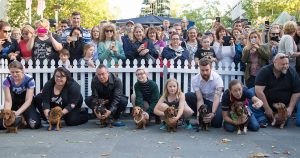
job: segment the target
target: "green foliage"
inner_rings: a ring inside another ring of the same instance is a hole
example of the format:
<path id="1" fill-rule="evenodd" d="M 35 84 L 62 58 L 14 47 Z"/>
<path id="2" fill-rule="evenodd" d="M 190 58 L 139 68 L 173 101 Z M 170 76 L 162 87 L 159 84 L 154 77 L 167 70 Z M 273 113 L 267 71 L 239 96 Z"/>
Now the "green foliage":
<path id="1" fill-rule="evenodd" d="M 199 8 L 191 10 L 188 8 L 192 8 L 190 6 L 185 10 L 182 13 L 179 17 L 181 18 L 185 16 L 187 19 L 195 21 L 195 24 L 198 29 L 202 32 L 204 32 L 212 28 L 212 25 L 215 20 L 215 17 L 221 17 L 221 23 L 227 27 L 231 27 L 232 22 L 229 16 L 221 16 L 221 12 L 218 8 L 220 7 L 220 5 L 219 1 L 213 0 L 214 1 L 208 0 L 204 0 L 203 3 L 204 5 L 199 7 Z"/>
<path id="2" fill-rule="evenodd" d="M 268 20 L 272 22 L 273 21 L 279 16 L 281 12 L 285 11 L 289 13 L 290 15 L 294 16 L 299 19 L 299 15 L 300 7 L 299 9 L 300 4 L 300 0 L 279 0 L 281 1 L 275 0 L 259 0 L 261 1 L 253 0 L 243 0 L 242 5 L 243 8 L 246 12 L 246 17 L 252 21 L 252 23 L 255 23 L 259 17 L 266 17 L 267 19 Z"/>
<path id="3" fill-rule="evenodd" d="M 44 11 L 43 17 L 47 19 L 55 19 L 55 10 L 54 6 L 56 5 L 60 6 L 59 13 L 59 18 L 58 16 L 59 21 L 63 19 L 69 19 L 72 12 L 77 11 L 81 12 L 81 23 L 83 27 L 91 28 L 92 27 L 99 24 L 99 21 L 104 20 L 109 20 L 114 18 L 110 13 L 108 9 L 108 4 L 107 0 L 46 0 L 46 8 Z M 25 7 L 25 0 L 9 0 L 8 14 L 9 22 L 12 26 L 19 27 L 23 25 L 24 23 L 28 23 L 28 11 Z M 32 7 L 32 24 L 36 20 L 41 18 L 36 14 L 37 6 L 37 0 L 33 0 Z"/>

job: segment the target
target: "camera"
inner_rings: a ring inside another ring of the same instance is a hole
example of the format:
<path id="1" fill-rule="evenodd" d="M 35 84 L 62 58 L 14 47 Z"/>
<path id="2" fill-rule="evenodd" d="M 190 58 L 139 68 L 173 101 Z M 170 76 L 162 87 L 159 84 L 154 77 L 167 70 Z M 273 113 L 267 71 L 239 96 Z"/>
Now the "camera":
<path id="1" fill-rule="evenodd" d="M 216 17 L 216 22 L 220 22 L 220 17 Z"/>
<path id="2" fill-rule="evenodd" d="M 273 36 L 275 37 L 271 37 L 270 40 L 273 41 L 279 42 L 280 41 L 279 36 Z"/>
<path id="3" fill-rule="evenodd" d="M 255 44 L 256 43 L 256 39 L 255 38 L 251 38 L 250 40 L 251 44 Z"/>

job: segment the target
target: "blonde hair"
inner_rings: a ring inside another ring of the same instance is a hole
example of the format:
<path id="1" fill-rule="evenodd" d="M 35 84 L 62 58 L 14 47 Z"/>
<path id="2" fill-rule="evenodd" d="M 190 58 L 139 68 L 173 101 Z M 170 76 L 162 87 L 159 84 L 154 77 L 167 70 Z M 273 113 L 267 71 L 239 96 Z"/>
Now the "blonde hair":
<path id="1" fill-rule="evenodd" d="M 139 71 L 143 71 L 148 77 L 148 70 L 145 68 L 140 68 L 142 67 L 138 68 L 137 67 L 136 73 Z"/>
<path id="2" fill-rule="evenodd" d="M 93 44 L 86 44 L 85 46 L 84 44 L 83 53 L 83 57 L 87 56 L 86 55 L 87 50 L 91 48 L 91 47 L 95 47 L 94 46 Z"/>
<path id="3" fill-rule="evenodd" d="M 143 26 L 140 24 L 138 23 L 134 25 L 133 32 L 133 37 L 132 41 L 134 42 L 138 41 L 137 40 L 134 34 L 134 33 L 136 30 L 137 29 L 141 29 L 144 35 L 143 34 L 143 39 L 145 36 L 145 32 Z"/>
<path id="4" fill-rule="evenodd" d="M 254 34 L 256 34 L 258 38 L 259 41 L 257 41 L 258 45 L 262 45 L 262 42 L 261 37 L 259 33 L 260 32 L 254 31 L 253 31 L 249 33 L 247 40 L 247 46 L 245 46 L 249 49 L 250 49 L 252 44 L 250 40 L 250 36 Z"/>
<path id="5" fill-rule="evenodd" d="M 23 71 L 24 69 L 24 67 L 21 62 L 20 62 L 16 60 L 15 60 L 11 62 L 8 67 L 9 69 L 14 68 L 19 69 Z"/>
<path id="6" fill-rule="evenodd" d="M 34 23 L 36 27 L 36 28 L 41 27 L 48 29 L 49 29 L 50 25 L 49 21 L 46 19 L 41 19 L 39 20 L 38 20 Z"/>
<path id="7" fill-rule="evenodd" d="M 285 23 L 283 29 L 284 34 L 289 34 L 290 35 L 294 33 L 295 31 L 296 33 L 297 26 L 296 22 L 292 21 L 289 21 Z"/>
<path id="8" fill-rule="evenodd" d="M 22 33 L 25 31 L 30 32 L 28 33 L 34 34 L 35 30 L 29 25 L 24 25 L 26 26 L 22 27 L 21 32 Z"/>
<path id="9" fill-rule="evenodd" d="M 167 80 L 165 85 L 164 88 L 163 95 L 162 96 L 163 98 L 167 98 L 169 95 L 168 89 L 167 88 L 169 83 L 171 82 L 175 82 L 177 86 L 177 90 L 175 96 L 176 94 L 176 98 L 179 98 L 182 93 L 181 89 L 177 80 L 173 78 L 171 78 Z"/>
<path id="10" fill-rule="evenodd" d="M 114 34 L 113 35 L 111 40 L 114 41 L 116 41 L 116 26 L 114 24 L 110 23 L 108 23 L 104 24 L 101 28 L 100 35 L 100 42 L 104 42 L 106 40 L 105 31 L 105 30 L 110 29 L 112 29 Z"/>

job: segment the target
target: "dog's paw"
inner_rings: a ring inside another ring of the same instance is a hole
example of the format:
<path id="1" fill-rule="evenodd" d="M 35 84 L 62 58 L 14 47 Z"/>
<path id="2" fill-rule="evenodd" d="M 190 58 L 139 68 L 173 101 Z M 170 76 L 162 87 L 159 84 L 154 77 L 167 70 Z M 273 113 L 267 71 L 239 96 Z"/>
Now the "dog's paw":
<path id="1" fill-rule="evenodd" d="M 241 130 L 238 130 L 237 133 L 239 135 L 241 135 Z"/>
<path id="2" fill-rule="evenodd" d="M 245 128 L 243 130 L 244 134 L 246 134 L 248 130 L 247 127 L 243 127 Z"/>

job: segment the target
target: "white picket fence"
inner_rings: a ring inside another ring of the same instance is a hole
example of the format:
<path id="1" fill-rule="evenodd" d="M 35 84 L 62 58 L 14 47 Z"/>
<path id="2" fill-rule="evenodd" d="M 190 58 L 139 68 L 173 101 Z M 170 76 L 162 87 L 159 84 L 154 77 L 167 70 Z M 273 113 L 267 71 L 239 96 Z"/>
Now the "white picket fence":
<path id="1" fill-rule="evenodd" d="M 170 69 L 165 66 L 162 67 L 158 64 L 154 68 L 150 60 L 147 69 L 149 73 L 149 79 L 153 79 L 157 84 L 161 91 L 165 82 L 169 78 L 176 78 L 181 86 L 182 92 L 187 92 L 191 90 L 191 77 L 200 72 L 199 69 L 195 69 L 195 64 L 193 61 L 190 66 L 186 60 L 184 63 L 184 68 L 180 67 L 174 68 L 174 62 L 172 59 Z M 37 94 L 41 91 L 42 87 L 53 75 L 55 68 L 55 62 L 51 61 L 51 66 L 48 67 L 43 65 L 48 65 L 47 60 L 42 63 L 36 60 L 36 65 L 33 69 L 33 62 L 30 60 L 27 67 L 24 72 L 33 75 L 36 83 L 35 94 Z M 135 73 L 137 66 L 137 61 L 135 60 L 132 67 L 129 66 L 130 62 L 128 59 L 126 62 L 126 66 L 122 67 L 123 66 L 114 67 L 115 62 L 111 62 L 111 67 L 107 69 L 113 73 L 117 75 L 122 80 L 123 86 L 123 91 L 126 96 L 130 96 L 133 92 L 132 90 L 134 84 L 137 80 Z M 92 79 L 97 68 L 85 68 L 77 65 L 84 65 L 84 61 L 78 64 L 76 60 L 73 63 L 74 67 L 68 68 L 72 74 L 74 79 L 81 85 L 81 93 L 85 98 L 85 76 L 88 75 L 88 90 L 87 94 L 91 96 L 91 89 L 90 91 L 91 83 Z M 214 62 L 213 64 L 213 68 L 216 72 L 222 76 L 224 83 L 225 89 L 227 89 L 229 81 L 233 79 L 237 79 L 242 80 L 243 78 L 244 72 L 238 70 L 230 69 L 235 67 L 234 62 L 230 65 L 223 65 L 220 62 L 217 66 Z M 4 101 L 3 82 L 9 74 L 8 65 L 8 61 L 1 59 L 0 62 L 0 80 L 1 96 L 0 103 L 3 107 Z M 145 62 L 143 59 L 141 62 L 141 67 L 145 67 Z M 122 65 L 122 61 L 120 59 L 117 65 Z M 181 61 L 177 60 L 177 65 L 181 65 Z M 129 100 L 128 107 L 133 107 Z M 162 62 L 166 65 L 167 59 Z M 98 65 L 101 63 L 97 60 L 96 65 Z M 106 65 L 108 61 L 104 61 L 103 64 Z M 155 63 L 160 63 L 158 59 Z M 23 65 L 26 61 L 22 61 Z M 61 65 L 61 62 L 58 63 Z"/>

